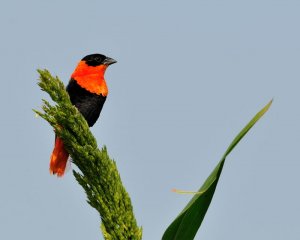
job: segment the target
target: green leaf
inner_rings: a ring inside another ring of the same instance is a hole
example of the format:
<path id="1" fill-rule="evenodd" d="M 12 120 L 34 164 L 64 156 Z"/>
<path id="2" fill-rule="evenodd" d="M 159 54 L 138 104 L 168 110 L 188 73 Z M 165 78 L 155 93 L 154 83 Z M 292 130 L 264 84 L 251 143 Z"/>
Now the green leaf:
<path id="1" fill-rule="evenodd" d="M 234 148 L 239 142 L 254 125 L 268 110 L 272 103 L 272 99 L 264 108 L 259 111 L 234 139 L 228 148 L 220 161 L 213 171 L 206 180 L 198 192 L 190 201 L 187 205 L 177 217 L 166 230 L 162 238 L 164 240 L 193 240 L 203 220 L 208 209 L 217 185 L 219 179 L 227 156 Z"/>

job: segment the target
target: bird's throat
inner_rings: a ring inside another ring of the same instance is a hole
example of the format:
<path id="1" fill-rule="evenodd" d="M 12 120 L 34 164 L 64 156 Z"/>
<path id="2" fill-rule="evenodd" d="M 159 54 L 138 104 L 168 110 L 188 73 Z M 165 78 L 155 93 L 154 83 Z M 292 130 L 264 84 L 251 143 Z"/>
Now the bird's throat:
<path id="1" fill-rule="evenodd" d="M 104 76 L 107 66 L 105 65 L 93 66 L 89 66 L 83 61 L 81 61 L 77 66 L 71 77 L 73 79 L 83 88 L 87 90 L 92 93 L 99 95 L 107 96 L 108 94 L 108 90 Z"/>

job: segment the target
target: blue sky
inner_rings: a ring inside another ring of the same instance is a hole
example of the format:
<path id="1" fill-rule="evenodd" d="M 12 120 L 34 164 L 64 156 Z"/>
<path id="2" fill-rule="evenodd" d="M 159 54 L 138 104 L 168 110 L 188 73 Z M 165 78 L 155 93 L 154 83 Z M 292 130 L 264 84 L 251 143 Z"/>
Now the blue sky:
<path id="1" fill-rule="evenodd" d="M 0 239 L 101 239 L 98 213 L 85 202 L 85 194 L 70 172 L 62 179 L 50 176 L 48 170 L 49 158 L 54 144 L 54 134 L 49 125 L 40 118 L 35 118 L 32 108 L 40 109 L 42 99 L 49 97 L 37 87 L 37 68 L 47 68 L 50 72 L 59 76 L 66 84 L 77 62 L 85 55 L 99 51 L 119 61 L 107 70 L 106 77 L 110 92 L 99 120 L 92 129 L 100 146 L 104 144 L 108 147 L 109 154 L 116 160 L 122 179 L 131 197 L 138 223 L 143 226 L 145 240 L 160 239 L 164 231 L 185 205 L 191 196 L 173 194 L 171 188 L 197 190 L 215 166 L 233 138 L 258 110 L 274 97 L 274 102 L 269 112 L 240 143 L 228 158 L 213 200 L 202 226 L 195 239 L 274 239 L 298 239 L 300 235 L 299 223 L 300 201 L 299 184 L 300 108 L 299 80 L 300 50 L 300 2 L 288 0 L 258 1 L 102 1 L 20 1 L 12 0 L 1 3 L 0 12 L 1 41 L 0 50 L 1 54 L 0 61 L 2 73 L 0 102 L 2 111 L 1 132 L 2 172 L 0 176 Z"/>

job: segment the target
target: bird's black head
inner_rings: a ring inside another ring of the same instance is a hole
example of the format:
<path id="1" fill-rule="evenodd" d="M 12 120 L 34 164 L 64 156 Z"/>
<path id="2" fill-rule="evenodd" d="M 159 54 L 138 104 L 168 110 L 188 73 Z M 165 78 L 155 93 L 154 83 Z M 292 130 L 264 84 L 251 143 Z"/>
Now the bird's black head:
<path id="1" fill-rule="evenodd" d="M 88 66 L 93 66 L 106 65 L 110 65 L 117 62 L 117 61 L 111 58 L 104 56 L 106 55 L 98 54 L 90 54 L 92 55 L 88 55 L 83 58 L 82 61 L 85 61 Z"/>

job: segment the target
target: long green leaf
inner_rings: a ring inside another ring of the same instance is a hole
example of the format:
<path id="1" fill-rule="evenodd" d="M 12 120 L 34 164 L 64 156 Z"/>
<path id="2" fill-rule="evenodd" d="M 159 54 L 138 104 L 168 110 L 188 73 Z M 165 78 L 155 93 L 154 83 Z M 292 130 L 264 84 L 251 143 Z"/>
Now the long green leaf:
<path id="1" fill-rule="evenodd" d="M 198 192 L 190 201 L 187 205 L 177 217 L 166 230 L 162 238 L 164 240 L 193 240 L 204 218 L 214 194 L 217 184 L 219 179 L 227 156 L 234 148 L 239 142 L 254 125 L 268 110 L 272 103 L 272 99 L 264 108 L 259 111 L 234 139 L 228 148 L 220 161 L 213 171 L 206 180 Z"/>

